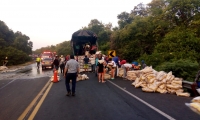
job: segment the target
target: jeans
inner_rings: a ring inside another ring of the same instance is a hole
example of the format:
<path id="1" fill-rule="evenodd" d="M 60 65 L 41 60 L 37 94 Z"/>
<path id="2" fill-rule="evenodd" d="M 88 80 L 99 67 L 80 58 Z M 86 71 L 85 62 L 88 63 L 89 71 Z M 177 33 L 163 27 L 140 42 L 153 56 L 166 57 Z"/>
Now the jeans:
<path id="1" fill-rule="evenodd" d="M 54 69 L 58 70 L 59 68 L 60 67 L 56 65 L 55 64 Z"/>
<path id="2" fill-rule="evenodd" d="M 95 65 L 95 76 L 98 76 L 98 72 L 97 65 Z"/>
<path id="3" fill-rule="evenodd" d="M 120 67 L 123 68 L 124 74 L 123 72 L 123 77 L 124 79 L 127 75 L 126 67 L 123 65 Z"/>
<path id="4" fill-rule="evenodd" d="M 61 64 L 60 65 L 60 69 L 61 73 L 64 73 L 65 64 L 63 63 Z"/>
<path id="5" fill-rule="evenodd" d="M 116 65 L 115 74 L 114 76 L 118 76 L 119 72 L 119 67 L 117 66 Z"/>
<path id="6" fill-rule="evenodd" d="M 95 72 L 95 64 L 92 64 L 91 67 L 92 72 Z"/>
<path id="7" fill-rule="evenodd" d="M 72 80 L 72 93 L 76 93 L 75 92 L 76 85 L 77 73 L 67 73 L 65 81 L 66 89 L 68 92 L 71 92 L 70 86 L 69 82 L 70 84 L 70 80 Z"/>

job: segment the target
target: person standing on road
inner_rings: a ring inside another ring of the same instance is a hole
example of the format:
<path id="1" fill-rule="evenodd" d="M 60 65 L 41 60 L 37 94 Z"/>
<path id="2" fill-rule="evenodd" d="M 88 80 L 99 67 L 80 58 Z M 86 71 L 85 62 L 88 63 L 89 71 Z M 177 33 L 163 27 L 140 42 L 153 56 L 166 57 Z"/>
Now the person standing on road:
<path id="1" fill-rule="evenodd" d="M 99 54 L 98 61 L 97 65 L 98 77 L 99 82 L 105 83 L 104 77 L 104 73 L 105 71 L 104 66 L 105 62 L 103 58 L 102 60 L 102 54 Z"/>
<path id="2" fill-rule="evenodd" d="M 86 54 L 85 57 L 83 60 L 84 64 L 84 68 L 85 72 L 88 72 L 88 67 L 89 59 Z"/>
<path id="3" fill-rule="evenodd" d="M 64 73 L 65 61 L 65 57 L 64 59 L 63 55 L 61 55 L 59 64 L 61 73 Z"/>
<path id="4" fill-rule="evenodd" d="M 99 55 L 98 57 L 99 54 L 95 54 L 95 75 L 97 78 L 98 74 L 98 68 L 97 70 L 98 59 Z"/>
<path id="5" fill-rule="evenodd" d="M 95 57 L 92 55 L 90 59 L 92 72 L 95 72 Z"/>
<path id="6" fill-rule="evenodd" d="M 58 70 L 59 68 L 59 62 L 58 55 L 56 55 L 56 57 L 53 62 L 54 68 L 54 70 Z"/>
<path id="7" fill-rule="evenodd" d="M 75 96 L 76 80 L 79 72 L 80 71 L 79 64 L 74 58 L 74 55 L 70 55 L 70 60 L 66 63 L 64 72 L 65 82 L 67 92 L 66 96 L 68 96 L 72 94 L 72 96 Z M 70 80 L 72 80 L 72 91 L 71 91 L 69 83 L 70 83 Z"/>
<path id="8" fill-rule="evenodd" d="M 41 61 L 41 57 L 40 59 L 39 54 L 36 59 L 37 67 L 39 70 L 40 63 Z"/>
<path id="9" fill-rule="evenodd" d="M 118 76 L 119 70 L 120 69 L 118 69 L 120 65 L 119 62 L 119 58 L 120 57 L 116 56 L 111 59 L 115 62 L 116 66 L 114 76 Z"/>
<path id="10" fill-rule="evenodd" d="M 109 66 L 111 66 L 111 79 L 114 79 L 115 77 L 115 75 L 116 65 L 117 67 L 116 63 L 111 59 L 113 58 L 109 58 L 108 63 Z"/>

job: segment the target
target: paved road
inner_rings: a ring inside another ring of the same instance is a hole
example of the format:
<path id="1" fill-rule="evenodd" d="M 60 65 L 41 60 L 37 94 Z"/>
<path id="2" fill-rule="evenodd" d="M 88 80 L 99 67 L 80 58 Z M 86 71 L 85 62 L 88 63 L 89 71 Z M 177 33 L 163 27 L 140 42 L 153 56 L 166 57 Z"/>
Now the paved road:
<path id="1" fill-rule="evenodd" d="M 49 81 L 52 70 L 45 70 L 42 75 L 33 75 L 32 72 L 26 73 L 20 76 L 31 76 L 29 77 L 23 77 L 11 79 L 0 80 L 0 120 L 16 120 L 24 111 L 47 83 L 48 83 L 49 93 L 47 88 L 40 96 L 36 103 L 37 105 L 45 95 L 46 92 L 47 95 L 42 102 L 34 116 L 34 120 L 64 120 L 68 119 L 75 120 L 114 120 L 152 120 L 163 120 L 167 119 L 188 120 L 188 119 L 195 120 L 199 120 L 200 116 L 188 109 L 184 104 L 190 101 L 192 98 L 183 97 L 179 97 L 173 94 L 169 94 L 149 93 L 142 92 L 140 88 L 135 88 L 132 86 L 130 81 L 125 81 L 120 78 L 104 83 L 99 83 L 93 73 L 88 73 L 90 80 L 81 81 L 77 82 L 76 97 L 69 96 L 71 97 L 64 96 L 66 95 L 66 91 L 64 83 L 64 79 L 65 78 L 61 77 L 61 81 L 57 83 L 53 83 Z M 34 113 L 34 109 L 31 109 L 25 118 L 28 119 L 31 113 Z M 147 103 L 145 104 L 134 97 L 138 97 Z M 156 111 L 149 107 L 155 107 Z M 35 103 L 34 107 L 37 108 Z"/>

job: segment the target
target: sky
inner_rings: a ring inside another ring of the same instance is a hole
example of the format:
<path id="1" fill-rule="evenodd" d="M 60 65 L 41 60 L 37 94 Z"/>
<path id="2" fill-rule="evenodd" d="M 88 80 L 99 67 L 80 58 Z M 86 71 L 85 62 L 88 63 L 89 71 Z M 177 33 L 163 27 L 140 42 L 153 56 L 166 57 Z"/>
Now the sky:
<path id="1" fill-rule="evenodd" d="M 133 8 L 140 3 L 146 4 L 151 2 L 151 0 L 0 0 L 0 20 L 5 22 L 8 27 L 15 32 L 19 31 L 26 35 L 30 37 L 30 39 L 33 43 L 33 50 L 39 49 L 39 48 L 58 44 L 67 41 L 71 40 L 72 34 L 83 27 L 88 26 L 88 25 L 92 19 L 96 19 L 101 22 L 105 24 L 112 23 L 113 27 L 118 26 L 117 21 L 118 23 L 117 15 L 125 11 L 126 12 L 130 13 Z"/>

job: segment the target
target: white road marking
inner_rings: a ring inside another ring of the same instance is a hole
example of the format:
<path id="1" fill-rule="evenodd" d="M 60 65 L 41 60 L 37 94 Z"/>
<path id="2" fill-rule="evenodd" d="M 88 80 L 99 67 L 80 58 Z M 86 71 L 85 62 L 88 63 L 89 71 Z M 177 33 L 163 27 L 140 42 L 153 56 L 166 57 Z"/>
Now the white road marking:
<path id="1" fill-rule="evenodd" d="M 18 79 L 14 79 L 8 83 L 0 88 L 0 90 L 4 88 L 10 84 L 11 83 L 15 81 L 16 80 Z"/>
<path id="2" fill-rule="evenodd" d="M 168 115 L 155 107 L 146 102 L 140 98 L 134 95 L 128 91 L 122 88 L 116 84 L 112 82 L 109 80 L 107 81 L 109 82 L 115 86 L 128 94 L 136 99 L 149 107 L 159 113 L 165 117 L 170 120 L 176 120 L 176 119 Z"/>

